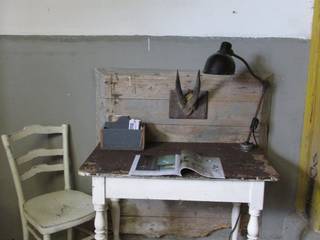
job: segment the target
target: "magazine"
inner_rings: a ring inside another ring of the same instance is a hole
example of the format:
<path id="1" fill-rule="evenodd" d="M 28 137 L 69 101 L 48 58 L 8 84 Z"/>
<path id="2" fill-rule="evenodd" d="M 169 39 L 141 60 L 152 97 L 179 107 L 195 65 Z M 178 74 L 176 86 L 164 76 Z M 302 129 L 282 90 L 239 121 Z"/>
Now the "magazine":
<path id="1" fill-rule="evenodd" d="M 143 155 L 135 155 L 135 157 L 129 173 L 129 175 L 134 176 L 167 176 L 171 175 L 176 176 L 183 176 L 183 173 L 187 170 L 195 172 L 204 177 L 213 178 L 217 178 L 224 179 L 225 177 L 223 169 L 220 158 L 214 157 L 210 157 L 202 156 L 194 152 L 186 150 L 182 150 L 181 154 L 165 155 L 159 156 Z"/>

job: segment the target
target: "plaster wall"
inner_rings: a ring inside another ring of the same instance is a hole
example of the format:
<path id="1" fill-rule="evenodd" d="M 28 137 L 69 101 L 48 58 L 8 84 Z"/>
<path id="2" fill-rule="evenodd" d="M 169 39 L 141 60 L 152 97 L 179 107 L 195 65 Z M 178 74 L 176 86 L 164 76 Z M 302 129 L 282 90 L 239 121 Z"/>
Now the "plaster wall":
<path id="1" fill-rule="evenodd" d="M 0 133 L 9 133 L 30 124 L 60 124 L 64 122 L 71 124 L 71 148 L 73 167 L 74 184 L 77 189 L 90 193 L 91 178 L 77 176 L 77 170 L 96 144 L 95 113 L 95 81 L 93 75 L 93 68 L 98 67 L 150 68 L 171 69 L 201 69 L 207 57 L 218 48 L 221 41 L 227 40 L 232 42 L 237 53 L 247 59 L 258 73 L 268 71 L 274 73 L 274 87 L 272 107 L 269 152 L 270 158 L 281 175 L 281 182 L 267 186 L 265 209 L 262 221 L 262 234 L 264 240 L 274 240 L 281 239 L 284 220 L 293 209 L 295 197 L 300 138 L 303 120 L 304 101 L 308 59 L 309 40 L 287 39 L 197 38 L 175 37 L 154 37 L 150 39 L 150 51 L 148 51 L 148 37 L 19 37 L 1 36 L 0 44 Z M 21 239 L 17 202 L 11 174 L 2 147 L 0 147 L 0 219 L 0 240 Z M 39 181 L 35 183 L 46 186 L 46 182 Z M 242 70 L 242 65 L 237 62 L 238 69 Z"/>
<path id="2" fill-rule="evenodd" d="M 0 35 L 141 35 L 164 36 L 210 36 L 233 37 L 275 37 L 309 39 L 310 35 L 314 0 L 240 0 L 134 0 L 70 0 L 66 1 L 58 0 L 0 0 Z"/>

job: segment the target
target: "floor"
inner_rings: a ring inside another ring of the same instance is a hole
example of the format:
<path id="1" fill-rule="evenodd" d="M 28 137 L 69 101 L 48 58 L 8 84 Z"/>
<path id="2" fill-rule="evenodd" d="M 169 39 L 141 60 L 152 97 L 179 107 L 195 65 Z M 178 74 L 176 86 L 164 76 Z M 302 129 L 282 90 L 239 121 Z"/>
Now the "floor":
<path id="1" fill-rule="evenodd" d="M 229 230 L 219 230 L 221 231 L 217 231 L 206 237 L 200 238 L 188 238 L 184 237 L 168 236 L 163 237 L 158 240 L 228 240 L 229 232 Z M 300 239 L 291 239 L 294 240 L 320 240 L 320 233 L 316 233 L 310 230 L 307 230 L 301 237 Z M 150 238 L 142 236 L 132 235 L 124 235 L 123 237 L 122 235 L 122 240 L 157 240 L 154 238 Z M 241 237 L 240 236 L 238 240 L 244 240 L 247 238 Z M 260 239 L 263 240 L 265 239 Z"/>
<path id="2" fill-rule="evenodd" d="M 320 240 L 320 233 L 317 233 L 313 231 L 309 230 L 307 231 L 303 234 L 303 235 L 301 239 L 306 240 Z"/>
<path id="3" fill-rule="evenodd" d="M 184 237 L 168 236 L 163 237 L 159 239 L 158 240 L 228 240 L 229 232 L 229 230 L 219 230 L 221 231 L 217 231 L 206 237 L 200 238 L 188 238 Z M 300 239 L 291 239 L 294 240 L 320 240 L 320 233 L 316 233 L 310 230 L 306 230 Z M 145 237 L 144 236 L 130 235 L 124 235 L 123 237 L 122 235 L 122 240 L 156 240 L 158 239 Z M 241 237 L 240 236 L 238 240 L 244 240 L 247 238 Z M 260 239 L 263 240 L 265 239 Z"/>
<path id="4" fill-rule="evenodd" d="M 229 232 L 229 230 L 219 230 L 206 237 L 196 238 L 179 237 L 175 236 L 165 236 L 158 239 L 159 240 L 228 240 Z M 141 236 L 133 235 L 126 235 L 122 237 L 122 240 L 157 240 L 154 238 L 150 238 Z M 239 238 L 239 240 L 244 240 L 243 238 Z"/>
<path id="5" fill-rule="evenodd" d="M 131 235 L 127 234 L 125 235 L 121 235 L 121 240 L 228 240 L 228 238 L 230 230 L 226 229 L 222 230 L 217 231 L 206 237 L 196 238 L 191 238 L 172 236 L 165 236 L 160 238 L 156 238 L 148 237 L 140 235 Z M 296 239 L 290 239 L 293 240 L 320 240 L 320 233 L 316 233 L 311 230 L 307 229 L 308 230 L 305 230 L 301 237 Z M 62 234 L 58 234 L 52 238 L 55 240 L 62 240 L 66 237 Z M 239 239 L 237 240 L 244 240 L 247 238 L 243 237 L 239 237 Z M 112 236 L 110 236 L 108 240 L 112 240 Z M 282 238 L 286 240 L 286 237 Z M 264 240 L 266 239 L 262 239 L 260 240 Z"/>

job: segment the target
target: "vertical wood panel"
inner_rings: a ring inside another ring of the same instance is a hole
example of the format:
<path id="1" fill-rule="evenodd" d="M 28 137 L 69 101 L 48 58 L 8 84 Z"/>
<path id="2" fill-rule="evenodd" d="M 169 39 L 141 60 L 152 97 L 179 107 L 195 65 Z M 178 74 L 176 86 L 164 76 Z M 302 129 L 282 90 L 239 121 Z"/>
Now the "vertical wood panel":
<path id="1" fill-rule="evenodd" d="M 296 204 L 297 210 L 300 212 L 305 212 L 307 203 L 309 183 L 310 183 L 310 167 L 317 162 L 319 158 L 320 142 L 320 131 L 319 127 L 320 117 L 320 71 L 320 5 L 319 0 L 315 0 L 312 38 L 310 52 L 310 60 L 308 72 L 308 79 L 306 93 L 306 97 L 303 134 L 301 140 L 299 169 L 298 190 Z M 315 181 L 313 192 L 311 214 L 313 226 L 314 230 L 320 230 L 320 179 L 319 174 L 320 168 L 318 163 L 318 175 Z"/>

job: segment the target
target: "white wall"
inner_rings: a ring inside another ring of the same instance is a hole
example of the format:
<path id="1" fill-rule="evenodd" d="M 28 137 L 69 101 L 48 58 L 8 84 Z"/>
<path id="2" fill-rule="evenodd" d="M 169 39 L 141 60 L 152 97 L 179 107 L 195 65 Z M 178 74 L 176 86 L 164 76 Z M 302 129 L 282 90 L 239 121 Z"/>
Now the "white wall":
<path id="1" fill-rule="evenodd" d="M 176 36 L 210 36 L 233 37 L 278 37 L 310 39 L 313 0 L 0 0 L 0 35 L 142 35 L 165 36 L 169 35 Z"/>

